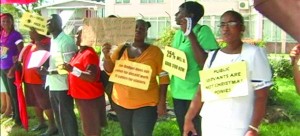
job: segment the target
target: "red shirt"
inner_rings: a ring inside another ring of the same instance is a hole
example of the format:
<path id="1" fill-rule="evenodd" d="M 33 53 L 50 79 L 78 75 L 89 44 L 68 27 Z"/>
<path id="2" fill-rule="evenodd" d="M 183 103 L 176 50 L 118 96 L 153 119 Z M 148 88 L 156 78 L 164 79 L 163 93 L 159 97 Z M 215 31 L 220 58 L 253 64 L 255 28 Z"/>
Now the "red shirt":
<path id="1" fill-rule="evenodd" d="M 95 51 L 91 48 L 90 47 L 81 52 L 79 52 L 71 59 L 70 64 L 74 67 L 78 68 L 82 71 L 86 71 L 89 65 L 95 65 L 99 68 L 97 71 L 97 80 L 92 82 L 86 81 L 80 78 L 73 75 L 74 74 L 69 74 L 69 93 L 73 98 L 84 99 L 93 99 L 102 96 L 104 93 L 104 89 L 103 84 L 99 81 L 100 77 L 100 73 L 99 62 L 99 58 Z"/>
<path id="2" fill-rule="evenodd" d="M 22 56 L 23 64 L 23 69 L 22 67 L 23 73 L 23 78 L 25 83 L 36 84 L 42 84 L 46 81 L 44 81 L 39 73 L 36 68 L 32 68 L 28 69 L 27 66 L 28 68 L 29 61 L 33 52 L 36 51 L 37 51 L 36 46 L 37 45 L 31 44 L 30 44 L 25 47 L 26 48 Z M 50 38 L 45 37 L 41 42 L 41 45 L 44 46 L 50 46 Z"/>

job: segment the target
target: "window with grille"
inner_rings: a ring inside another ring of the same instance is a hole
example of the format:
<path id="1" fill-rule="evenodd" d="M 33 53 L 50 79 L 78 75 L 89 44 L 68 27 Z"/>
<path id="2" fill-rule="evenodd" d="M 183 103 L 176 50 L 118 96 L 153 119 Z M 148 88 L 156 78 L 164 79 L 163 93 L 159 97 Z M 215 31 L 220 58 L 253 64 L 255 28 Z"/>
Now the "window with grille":
<path id="1" fill-rule="evenodd" d="M 150 22 L 151 24 L 151 26 L 148 31 L 148 38 L 151 39 L 155 39 L 159 38 L 166 29 L 171 27 L 171 25 L 169 17 L 149 17 L 147 18 L 148 17 L 144 18 L 143 19 Z"/>

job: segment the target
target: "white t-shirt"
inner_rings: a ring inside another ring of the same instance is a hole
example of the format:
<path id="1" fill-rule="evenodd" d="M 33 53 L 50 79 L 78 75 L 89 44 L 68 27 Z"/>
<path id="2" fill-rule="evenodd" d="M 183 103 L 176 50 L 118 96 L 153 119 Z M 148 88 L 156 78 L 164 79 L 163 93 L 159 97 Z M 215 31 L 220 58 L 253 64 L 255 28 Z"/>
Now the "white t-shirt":
<path id="1" fill-rule="evenodd" d="M 247 128 L 250 123 L 253 111 L 254 99 L 254 91 L 271 85 L 272 84 L 271 80 L 272 76 L 270 66 L 266 56 L 261 50 L 260 48 L 253 45 L 243 44 L 242 50 L 241 54 L 227 54 L 219 50 L 211 66 L 212 68 L 235 62 L 242 61 L 247 61 L 248 71 L 250 76 L 249 79 L 249 83 L 251 80 L 253 86 L 248 87 L 248 95 L 246 96 L 229 98 L 216 100 L 205 102 L 200 113 L 201 116 L 211 123 L 216 125 L 220 127 L 231 128 Z M 214 51 L 209 53 L 209 54 L 203 69 L 208 69 L 211 59 L 213 55 Z"/>

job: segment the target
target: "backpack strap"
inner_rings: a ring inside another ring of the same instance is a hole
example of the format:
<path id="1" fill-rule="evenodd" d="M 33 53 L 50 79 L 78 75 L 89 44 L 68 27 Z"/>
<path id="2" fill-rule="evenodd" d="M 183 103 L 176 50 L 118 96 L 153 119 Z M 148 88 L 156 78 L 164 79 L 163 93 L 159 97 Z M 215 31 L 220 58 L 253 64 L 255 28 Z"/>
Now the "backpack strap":
<path id="1" fill-rule="evenodd" d="M 216 49 L 218 50 L 215 50 L 211 59 L 210 62 L 209 68 L 210 68 L 213 62 L 214 61 L 217 54 L 217 52 L 221 49 Z"/>
<path id="2" fill-rule="evenodd" d="M 129 46 L 128 43 L 125 43 L 125 44 L 121 49 L 119 53 L 118 58 L 119 60 L 121 58 L 126 48 Z"/>

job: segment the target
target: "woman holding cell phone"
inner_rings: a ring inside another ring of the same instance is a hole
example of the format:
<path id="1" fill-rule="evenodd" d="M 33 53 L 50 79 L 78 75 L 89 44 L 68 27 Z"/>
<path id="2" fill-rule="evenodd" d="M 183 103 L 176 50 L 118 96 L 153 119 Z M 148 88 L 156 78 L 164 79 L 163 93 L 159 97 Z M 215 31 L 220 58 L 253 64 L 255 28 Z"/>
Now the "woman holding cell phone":
<path id="1" fill-rule="evenodd" d="M 202 5 L 196 2 L 189 1 L 184 3 L 179 6 L 179 11 L 175 14 L 176 20 L 177 25 L 180 25 L 180 29 L 176 31 L 173 42 L 172 43 L 172 47 L 184 52 L 186 54 L 187 62 L 188 67 L 185 80 L 175 76 L 171 76 L 171 89 L 175 113 L 177 121 L 181 134 L 183 133 L 183 129 L 184 117 L 187 111 L 191 101 L 196 93 L 198 86 L 200 80 L 198 71 L 201 70 L 206 59 L 207 55 L 206 51 L 215 49 L 219 48 L 213 34 L 211 30 L 208 26 L 198 24 L 198 22 L 204 14 L 204 9 Z M 200 123 L 201 121 L 199 114 L 193 121 L 196 127 L 198 134 L 201 134 L 201 127 Z"/>

